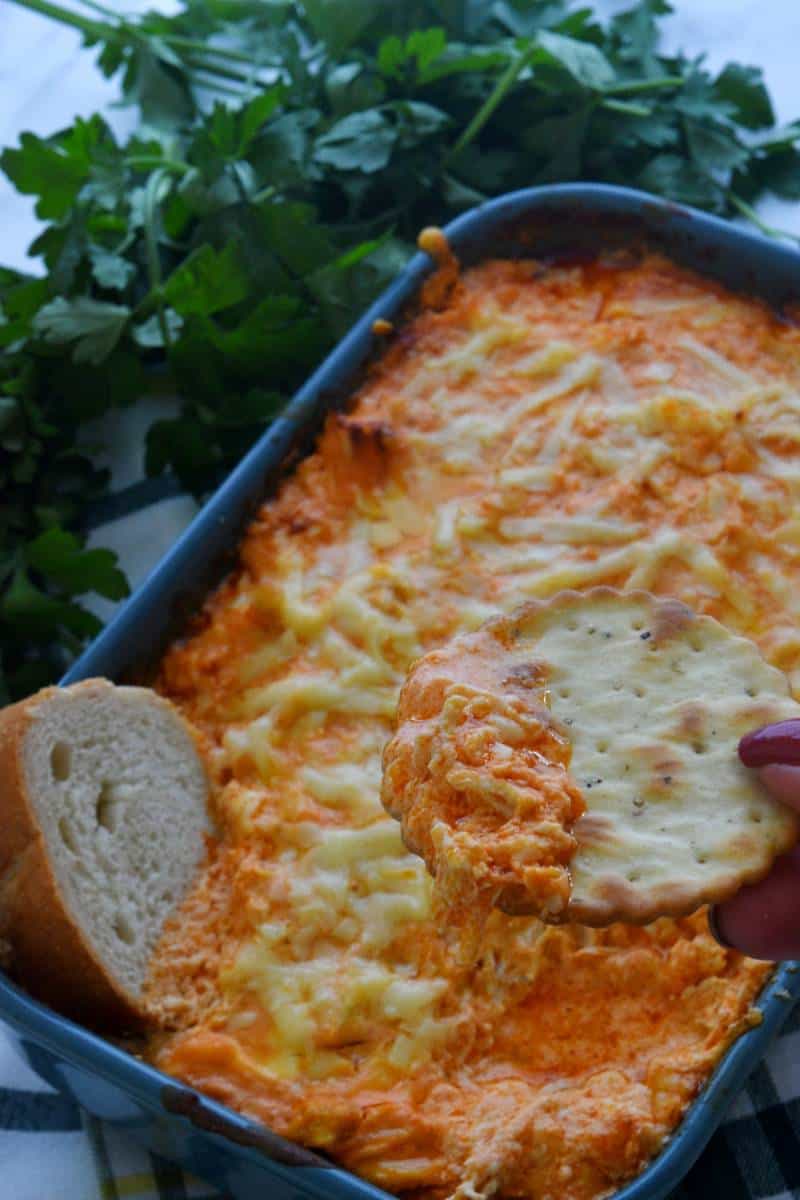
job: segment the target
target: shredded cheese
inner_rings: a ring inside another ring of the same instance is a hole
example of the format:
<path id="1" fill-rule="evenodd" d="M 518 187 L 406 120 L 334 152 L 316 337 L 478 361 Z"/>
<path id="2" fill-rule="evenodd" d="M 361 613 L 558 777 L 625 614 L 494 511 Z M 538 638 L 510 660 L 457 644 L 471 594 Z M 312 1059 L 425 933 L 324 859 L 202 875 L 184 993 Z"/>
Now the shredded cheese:
<path id="1" fill-rule="evenodd" d="M 429 878 L 379 804 L 381 760 L 405 671 L 417 656 L 527 598 L 602 583 L 672 594 L 758 641 L 766 654 L 800 684 L 798 557 L 800 334 L 756 304 L 649 256 L 641 264 L 537 267 L 524 263 L 489 263 L 456 279 L 448 258 L 450 301 L 420 315 L 372 370 L 347 419 L 332 417 L 316 451 L 265 507 L 242 545 L 242 570 L 209 602 L 207 625 L 165 657 L 159 686 L 185 708 L 208 744 L 224 835 L 211 880 L 201 882 L 181 921 L 213 909 L 215 935 L 203 963 L 180 942 L 181 922 L 165 942 L 153 977 L 169 998 L 200 989 L 213 1003 L 152 1050 L 157 1063 L 292 1137 L 325 1149 L 384 1188 L 428 1196 L 597 1198 L 637 1172 L 674 1126 L 730 1039 L 744 1027 L 764 971 L 713 944 L 700 918 L 638 930 L 551 929 L 492 913 L 472 967 L 460 963 L 432 904 Z"/>

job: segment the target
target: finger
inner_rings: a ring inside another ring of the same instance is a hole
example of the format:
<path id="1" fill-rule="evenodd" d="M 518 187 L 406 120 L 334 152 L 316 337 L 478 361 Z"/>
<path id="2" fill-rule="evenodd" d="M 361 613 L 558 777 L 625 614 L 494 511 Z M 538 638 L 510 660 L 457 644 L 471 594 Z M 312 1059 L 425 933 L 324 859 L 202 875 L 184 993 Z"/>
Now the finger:
<path id="1" fill-rule="evenodd" d="M 777 860 L 768 876 L 758 883 L 744 887 L 729 900 L 715 907 L 711 914 L 710 925 L 712 931 L 722 943 L 740 950 L 751 957 L 769 960 L 800 958 L 800 846 Z"/>
<path id="2" fill-rule="evenodd" d="M 800 811 L 800 767 L 781 764 L 775 764 L 763 767 L 759 770 L 759 777 L 771 794 L 788 806 Z"/>

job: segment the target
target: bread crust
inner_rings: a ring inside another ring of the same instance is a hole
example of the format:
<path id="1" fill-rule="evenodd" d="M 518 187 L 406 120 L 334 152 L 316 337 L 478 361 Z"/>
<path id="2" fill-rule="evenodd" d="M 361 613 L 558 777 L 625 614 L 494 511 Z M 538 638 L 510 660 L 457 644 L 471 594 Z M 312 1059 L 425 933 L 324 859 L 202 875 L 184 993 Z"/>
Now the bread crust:
<path id="1" fill-rule="evenodd" d="M 3 832 L 0 841 L 0 938 L 11 946 L 10 974 L 37 998 L 80 1023 L 118 1032 L 139 1030 L 155 1021 L 143 1001 L 127 991 L 110 975 L 71 914 L 51 866 L 45 840 L 28 793 L 24 760 L 25 739 L 40 706 L 62 690 L 80 696 L 114 688 L 106 679 L 88 679 L 65 689 L 47 688 L 18 703 L 0 710 L 0 823 Z"/>

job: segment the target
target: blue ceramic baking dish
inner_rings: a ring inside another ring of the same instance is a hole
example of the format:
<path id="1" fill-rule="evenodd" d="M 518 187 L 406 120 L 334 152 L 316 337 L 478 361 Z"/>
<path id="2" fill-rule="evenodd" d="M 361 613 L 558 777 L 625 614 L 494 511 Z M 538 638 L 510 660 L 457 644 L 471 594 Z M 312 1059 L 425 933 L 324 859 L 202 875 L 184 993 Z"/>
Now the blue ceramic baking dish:
<path id="1" fill-rule="evenodd" d="M 267 1195 L 276 1200 L 297 1200 L 301 1197 L 340 1200 L 378 1200 L 387 1194 L 303 1148 L 293 1145 L 148 1066 L 134 1056 L 36 1003 L 0 975 L 0 1014 L 31 1066 L 50 1084 L 67 1093 L 92 1113 L 125 1129 L 155 1153 L 174 1160 L 241 1200 Z M 65 684 L 96 674 L 116 679 L 143 674 L 232 561 L 246 519 L 275 486 L 288 459 L 309 446 L 328 409 L 345 403 L 361 367 L 376 351 L 372 322 L 401 315 L 431 268 L 430 258 L 418 253 L 398 279 L 367 312 L 208 503 L 179 541 L 64 679 Z M 587 255 L 596 249 L 648 243 L 680 262 L 781 309 L 800 300 L 800 253 L 713 218 L 627 189 L 593 185 L 563 185 L 520 191 L 488 203 L 459 218 L 446 229 L 447 237 L 464 264 L 489 256 Z M 663 1151 L 638 1178 L 618 1192 L 615 1200 L 659 1200 L 678 1184 L 718 1125 L 728 1104 L 766 1050 L 800 992 L 800 967 L 792 963 L 779 966 L 759 1001 L 764 1021 L 735 1042 Z"/>

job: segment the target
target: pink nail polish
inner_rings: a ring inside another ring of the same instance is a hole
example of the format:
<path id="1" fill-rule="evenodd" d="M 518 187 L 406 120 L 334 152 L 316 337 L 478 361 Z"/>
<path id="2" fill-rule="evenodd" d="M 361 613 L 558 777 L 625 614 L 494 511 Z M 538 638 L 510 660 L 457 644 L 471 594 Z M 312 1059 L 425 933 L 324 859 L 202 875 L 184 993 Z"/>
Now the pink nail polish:
<path id="1" fill-rule="evenodd" d="M 748 734 L 740 740 L 738 750 L 740 759 L 746 767 L 760 767 L 773 764 L 800 764 L 800 719 L 792 719 L 765 726 Z"/>

